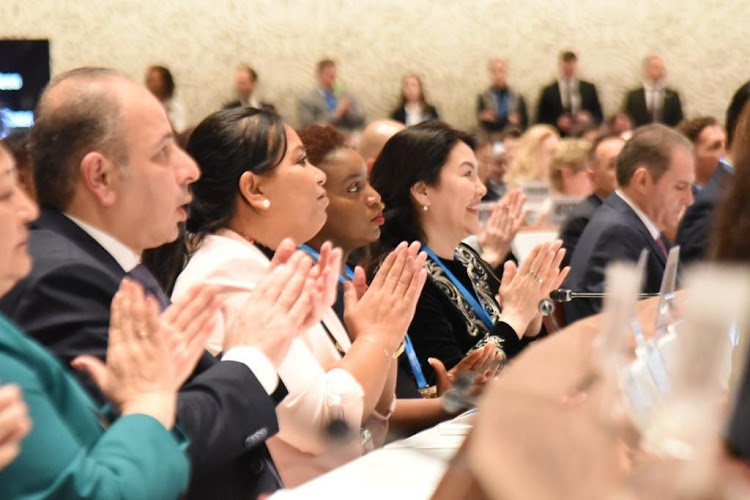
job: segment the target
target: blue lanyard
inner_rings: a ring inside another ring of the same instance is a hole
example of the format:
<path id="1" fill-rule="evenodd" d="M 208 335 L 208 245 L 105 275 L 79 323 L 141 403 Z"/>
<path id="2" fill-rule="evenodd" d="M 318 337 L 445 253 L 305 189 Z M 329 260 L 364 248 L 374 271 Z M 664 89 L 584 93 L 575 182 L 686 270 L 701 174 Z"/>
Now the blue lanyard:
<path id="1" fill-rule="evenodd" d="M 416 380 L 417 385 L 419 389 L 424 389 L 428 387 L 427 383 L 414 349 L 408 334 L 405 334 L 405 351 Z M 298 247 L 308 254 L 317 262 L 319 258 L 319 253 L 306 244 L 302 244 Z M 339 280 L 342 284 L 348 280 L 351 281 L 354 277 L 353 271 L 347 266 L 345 266 L 345 272 L 346 276 L 339 276 Z"/>
<path id="2" fill-rule="evenodd" d="M 425 378 L 408 333 L 405 336 L 405 351 L 419 390 L 426 389 L 428 385 Z"/>
<path id="3" fill-rule="evenodd" d="M 299 249 L 303 251 L 309 255 L 317 262 L 319 259 L 319 253 L 315 250 L 309 246 L 305 244 L 300 244 Z M 343 284 L 346 280 L 353 280 L 354 276 L 354 272 L 347 266 L 345 266 L 345 276 L 339 275 L 339 282 Z"/>
<path id="4" fill-rule="evenodd" d="M 490 331 L 493 327 L 494 323 L 488 312 L 481 306 L 473 294 L 468 291 L 464 286 L 433 252 L 427 245 L 423 245 L 422 250 L 424 250 L 433 261 L 440 266 L 443 271 L 471 306 L 477 316 L 485 325 Z"/>

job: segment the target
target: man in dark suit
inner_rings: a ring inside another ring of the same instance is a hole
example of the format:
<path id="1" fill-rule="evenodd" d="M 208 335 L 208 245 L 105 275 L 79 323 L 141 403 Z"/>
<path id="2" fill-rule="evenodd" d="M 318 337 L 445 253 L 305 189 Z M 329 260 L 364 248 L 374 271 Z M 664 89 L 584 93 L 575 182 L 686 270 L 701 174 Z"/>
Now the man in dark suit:
<path id="1" fill-rule="evenodd" d="M 632 118 L 636 127 L 651 123 L 662 123 L 673 128 L 683 120 L 683 112 L 680 97 L 677 91 L 665 86 L 664 81 L 667 73 L 664 61 L 660 56 L 652 55 L 645 59 L 643 67 L 643 85 L 639 88 L 627 92 L 623 110 Z"/>
<path id="2" fill-rule="evenodd" d="M 179 221 L 185 221 L 190 195 L 187 187 L 201 175 L 194 161 L 177 146 L 163 106 L 143 87 L 112 70 L 85 67 L 58 76 L 43 93 L 37 109 L 31 144 L 38 198 L 43 213 L 31 227 L 29 249 L 34 261 L 34 270 L 0 301 L 0 308 L 24 330 L 56 354 L 66 367 L 74 357 L 84 354 L 106 357 L 111 300 L 124 276 L 138 281 L 165 306 L 168 301 L 150 273 L 138 264 L 139 252 L 177 238 Z M 178 395 L 177 423 L 190 439 L 192 479 L 187 498 L 255 498 L 259 493 L 276 489 L 281 485 L 263 441 L 278 431 L 274 401 L 268 396 L 279 384 L 274 366 L 282 359 L 288 346 L 264 344 L 259 334 L 243 333 L 225 347 L 225 357 L 220 361 L 206 353 Z M 100 402 L 102 397 L 88 378 L 83 381 Z"/>
<path id="3" fill-rule="evenodd" d="M 697 195 L 695 204 L 688 208 L 679 226 L 677 237 L 677 243 L 681 246 L 680 254 L 682 262 L 691 262 L 704 259 L 708 253 L 714 218 L 714 213 L 724 194 L 728 185 L 733 181 L 733 142 L 740 115 L 744 107 L 750 99 L 750 80 L 737 90 L 733 96 L 727 109 L 725 122 L 727 134 L 726 157 L 721 160 L 710 181 Z"/>
<path id="4" fill-rule="evenodd" d="M 229 109 L 237 107 L 253 107 L 259 109 L 264 109 L 270 111 L 275 111 L 274 105 L 268 103 L 262 102 L 254 95 L 257 86 L 258 78 L 257 72 L 250 66 L 246 64 L 242 64 L 237 69 L 235 73 L 235 80 L 234 84 L 237 100 L 228 103 L 224 105 L 224 109 Z"/>
<path id="5" fill-rule="evenodd" d="M 490 79 L 490 87 L 479 95 L 477 101 L 477 119 L 481 128 L 487 132 L 497 132 L 502 131 L 509 127 L 514 127 L 522 131 L 526 129 L 528 125 L 527 107 L 523 96 L 507 85 L 507 61 L 495 57 L 488 62 L 488 71 Z"/>
<path id="6" fill-rule="evenodd" d="M 562 266 L 568 266 L 580 237 L 595 211 L 616 188 L 615 164 L 617 156 L 623 147 L 625 142 L 621 137 L 613 135 L 611 136 L 604 136 L 597 140 L 592 147 L 589 159 L 589 172 L 595 192 L 589 196 L 573 208 L 562 225 L 560 233 L 560 238 L 566 251 Z"/>
<path id="7" fill-rule="evenodd" d="M 543 89 L 539 99 L 537 114 L 537 122 L 549 124 L 555 126 L 563 136 L 574 136 L 580 134 L 588 125 L 601 123 L 603 115 L 595 86 L 589 82 L 579 80 L 577 76 L 577 57 L 574 52 L 566 51 L 561 54 L 560 61 L 560 78 Z"/>
<path id="8" fill-rule="evenodd" d="M 637 262 L 643 248 L 649 251 L 646 270 L 645 292 L 654 293 L 659 291 L 666 262 L 669 242 L 662 232 L 667 228 L 676 226 L 683 209 L 693 202 L 691 187 L 694 180 L 694 160 L 691 144 L 683 135 L 662 125 L 654 124 L 637 130 L 618 155 L 616 165 L 617 190 L 607 198 L 597 210 L 583 232 L 571 259 L 571 271 L 566 281 L 566 288 L 581 292 L 603 293 L 605 271 L 609 263 L 616 261 Z M 601 311 L 601 300 L 578 299 L 565 304 L 566 321 L 573 322 Z"/>

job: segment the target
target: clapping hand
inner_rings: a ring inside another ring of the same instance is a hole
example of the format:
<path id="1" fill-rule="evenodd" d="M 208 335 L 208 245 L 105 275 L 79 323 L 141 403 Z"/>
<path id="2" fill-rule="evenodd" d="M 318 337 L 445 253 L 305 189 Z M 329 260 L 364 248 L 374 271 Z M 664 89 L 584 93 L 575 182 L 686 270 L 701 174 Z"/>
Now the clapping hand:
<path id="1" fill-rule="evenodd" d="M 553 244 L 546 243 L 537 245 L 523 262 L 519 268 L 511 261 L 506 262 L 499 292 L 497 299 L 502 307 L 501 318 L 514 329 L 519 338 L 525 335 L 530 324 L 539 314 L 538 307 L 541 300 L 548 297 L 551 291 L 557 289 L 569 274 L 569 266 L 560 271 L 559 267 L 566 250 L 561 248 L 562 242 L 558 240 Z"/>
<path id="2" fill-rule="evenodd" d="M 481 258 L 493 268 L 498 267 L 503 261 L 510 251 L 512 242 L 524 221 L 526 214 L 523 213 L 523 207 L 526 201 L 526 195 L 517 189 L 513 189 L 502 198 L 493 209 L 485 228 L 478 236 L 478 242 L 482 250 Z"/>
<path id="3" fill-rule="evenodd" d="M 31 420 L 29 419 L 27 406 L 23 400 L 21 391 L 17 385 L 5 385 L 0 388 L 0 470 L 9 464 L 20 453 L 20 444 L 23 438 L 27 435 L 31 428 Z"/>
<path id="4" fill-rule="evenodd" d="M 388 255 L 369 286 L 360 297 L 354 284 L 346 282 L 344 295 L 345 309 L 345 322 L 348 330 L 355 338 L 365 334 L 383 344 L 385 349 L 391 352 L 401 343 L 414 314 L 418 300 L 426 279 L 426 272 L 423 268 L 427 254 L 419 252 L 420 244 L 416 241 L 409 246 L 404 242 Z M 359 292 L 363 289 L 360 283 Z"/>
<path id="5" fill-rule="evenodd" d="M 158 304 L 153 297 L 146 297 L 140 285 L 126 278 L 122 282 L 112 301 L 106 364 L 97 358 L 88 355 L 80 356 L 73 360 L 72 366 L 88 373 L 106 396 L 119 407 L 122 414 L 141 413 L 153 416 L 167 428 L 171 428 L 174 422 L 176 406 L 176 393 L 202 353 L 206 341 L 212 330 L 213 324 L 212 318 L 216 308 L 212 292 L 204 290 L 191 292 L 196 300 L 192 304 L 186 300 L 174 306 L 172 325 L 160 318 Z M 176 354 L 170 350 L 178 345 L 181 352 Z M 179 330 L 175 325 L 184 325 Z"/>
<path id="6" fill-rule="evenodd" d="M 483 348 L 473 350 L 468 354 L 451 369 L 447 371 L 442 361 L 436 358 L 429 358 L 428 362 L 435 372 L 437 395 L 440 396 L 447 390 L 451 388 L 457 376 L 462 373 L 466 373 L 474 376 L 474 387 L 471 393 L 473 395 L 480 392 L 485 383 L 496 375 L 502 360 L 502 353 L 498 351 L 497 346 L 491 342 L 486 344 Z"/>

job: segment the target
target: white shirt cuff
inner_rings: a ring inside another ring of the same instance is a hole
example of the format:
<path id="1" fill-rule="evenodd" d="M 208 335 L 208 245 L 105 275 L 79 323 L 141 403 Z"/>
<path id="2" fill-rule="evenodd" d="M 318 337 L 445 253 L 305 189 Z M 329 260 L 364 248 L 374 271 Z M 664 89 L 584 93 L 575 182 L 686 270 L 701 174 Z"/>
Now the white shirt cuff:
<path id="1" fill-rule="evenodd" d="M 253 373 L 268 394 L 270 395 L 276 390 L 278 383 L 278 376 L 276 371 L 272 364 L 265 354 L 257 348 L 246 346 L 239 346 L 230 349 L 222 357 L 222 361 L 233 361 L 241 363 L 247 366 Z"/>

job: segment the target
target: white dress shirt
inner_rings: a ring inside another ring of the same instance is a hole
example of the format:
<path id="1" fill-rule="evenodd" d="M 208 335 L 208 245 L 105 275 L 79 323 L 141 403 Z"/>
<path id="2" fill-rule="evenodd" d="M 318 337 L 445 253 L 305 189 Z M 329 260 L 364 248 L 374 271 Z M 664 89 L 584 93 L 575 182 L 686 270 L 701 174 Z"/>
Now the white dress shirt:
<path id="1" fill-rule="evenodd" d="M 650 234 L 655 240 L 660 239 L 661 235 L 661 231 L 657 228 L 653 221 L 626 195 L 622 191 L 618 189 L 614 192 L 616 192 L 618 196 L 630 206 L 642 222 L 646 227 Z"/>
<path id="2" fill-rule="evenodd" d="M 647 110 L 651 116 L 656 118 L 657 122 L 660 119 L 665 95 L 665 87 L 663 82 L 652 83 L 654 82 L 643 82 Z"/>
<path id="3" fill-rule="evenodd" d="M 579 84 L 578 79 L 575 78 L 567 80 L 562 79 L 558 80 L 558 84 L 561 97 L 561 101 L 563 105 L 563 108 L 569 108 L 572 115 L 575 115 L 581 108 L 581 98 L 579 88 Z M 567 102 L 570 96 L 571 102 Z"/>
<path id="4" fill-rule="evenodd" d="M 233 361 L 242 363 L 250 369 L 269 395 L 274 392 L 278 384 L 278 377 L 272 364 L 265 354 L 255 347 L 234 347 L 224 354 L 221 361 Z M 131 249 L 115 238 L 100 229 L 69 214 L 64 214 L 84 231 L 112 256 L 125 272 L 130 272 L 139 264 L 140 254 Z"/>

